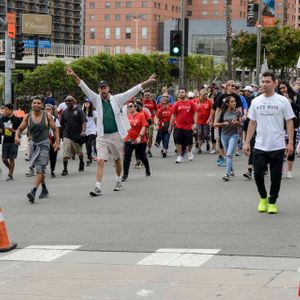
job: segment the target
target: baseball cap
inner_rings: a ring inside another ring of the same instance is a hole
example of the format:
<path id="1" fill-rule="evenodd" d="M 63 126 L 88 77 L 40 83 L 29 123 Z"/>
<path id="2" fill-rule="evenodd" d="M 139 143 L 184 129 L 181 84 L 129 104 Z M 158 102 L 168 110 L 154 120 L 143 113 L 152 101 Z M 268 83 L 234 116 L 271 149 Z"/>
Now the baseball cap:
<path id="1" fill-rule="evenodd" d="M 251 86 L 247 86 L 242 90 L 247 91 L 253 92 L 253 88 Z"/>
<path id="2" fill-rule="evenodd" d="M 194 96 L 195 96 L 193 92 L 188 92 L 188 98 L 194 98 Z"/>
<path id="3" fill-rule="evenodd" d="M 92 101 L 87 98 L 86 99 L 85 97 L 84 102 L 90 102 Z"/>
<path id="4" fill-rule="evenodd" d="M 107 81 L 103 80 L 101 82 L 100 80 L 99 87 L 101 88 L 103 86 L 108 86 L 108 85 Z"/>

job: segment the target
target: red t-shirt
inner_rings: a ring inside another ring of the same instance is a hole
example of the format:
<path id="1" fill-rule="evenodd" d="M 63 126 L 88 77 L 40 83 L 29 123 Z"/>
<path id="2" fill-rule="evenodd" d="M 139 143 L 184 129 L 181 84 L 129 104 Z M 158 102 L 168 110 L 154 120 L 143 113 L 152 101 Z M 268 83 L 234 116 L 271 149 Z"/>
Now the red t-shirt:
<path id="1" fill-rule="evenodd" d="M 197 111 L 198 115 L 197 124 L 204 125 L 206 125 L 210 115 L 212 106 L 212 101 L 209 99 L 205 99 L 202 103 L 198 102 L 197 105 Z"/>
<path id="2" fill-rule="evenodd" d="M 155 101 L 151 99 L 149 100 L 143 99 L 143 103 L 144 107 L 148 109 L 149 110 L 151 114 L 152 119 L 153 121 L 155 113 L 157 110 L 157 105 Z"/>
<path id="3" fill-rule="evenodd" d="M 192 130 L 194 121 L 194 115 L 197 111 L 197 109 L 196 104 L 189 100 L 181 101 L 183 100 L 178 100 L 174 105 L 172 113 L 177 117 L 175 118 L 176 124 L 176 128 L 187 130 Z"/>
<path id="4" fill-rule="evenodd" d="M 145 117 L 147 121 L 150 120 L 152 120 L 152 117 L 150 111 L 146 108 L 142 108 L 142 111 L 140 112 L 144 113 Z"/>
<path id="5" fill-rule="evenodd" d="M 170 121 L 172 113 L 172 108 L 170 105 L 166 107 L 162 107 L 158 110 L 157 115 L 156 115 L 159 120 L 159 129 L 162 129 L 163 123 L 170 123 Z"/>
<path id="6" fill-rule="evenodd" d="M 136 140 L 138 137 L 143 126 L 148 126 L 147 120 L 146 119 L 144 113 L 140 112 L 136 112 L 135 114 L 128 114 L 128 119 L 130 123 L 131 127 L 131 129 L 129 130 L 127 135 L 124 140 L 125 142 L 129 140 Z M 146 143 L 146 134 L 144 134 L 141 140 L 141 143 Z"/>

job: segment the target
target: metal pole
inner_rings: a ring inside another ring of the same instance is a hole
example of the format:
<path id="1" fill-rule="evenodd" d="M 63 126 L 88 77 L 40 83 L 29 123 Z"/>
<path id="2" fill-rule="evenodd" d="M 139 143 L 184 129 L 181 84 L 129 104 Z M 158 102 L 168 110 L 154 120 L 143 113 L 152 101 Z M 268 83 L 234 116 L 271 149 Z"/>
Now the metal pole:
<path id="1" fill-rule="evenodd" d="M 12 46 L 12 42 L 10 38 L 8 38 L 8 33 L 7 24 L 5 24 L 5 104 L 10 104 L 12 103 L 11 84 L 11 62 L 12 56 L 11 58 Z M 6 5 L 5 10 L 7 15 L 8 9 L 8 5 L 7 0 L 5 4 Z M 6 14 L 5 17 L 6 19 Z"/>
<path id="2" fill-rule="evenodd" d="M 35 69 L 38 65 L 38 44 L 39 42 L 38 37 L 39 39 L 38 35 L 35 35 L 34 38 L 35 43 L 34 44 L 34 53 L 35 65 Z"/>
<path id="3" fill-rule="evenodd" d="M 180 85 L 183 86 L 185 85 L 185 65 L 184 61 L 185 55 L 184 57 L 185 39 L 185 0 L 181 0 L 181 14 L 180 29 L 182 32 L 182 51 L 181 56 L 179 59 L 179 75 Z"/>
<path id="4" fill-rule="evenodd" d="M 262 0 L 260 0 L 259 3 L 258 19 L 257 34 L 257 42 L 256 61 L 256 84 L 259 85 L 261 68 L 261 39 L 262 21 Z"/>

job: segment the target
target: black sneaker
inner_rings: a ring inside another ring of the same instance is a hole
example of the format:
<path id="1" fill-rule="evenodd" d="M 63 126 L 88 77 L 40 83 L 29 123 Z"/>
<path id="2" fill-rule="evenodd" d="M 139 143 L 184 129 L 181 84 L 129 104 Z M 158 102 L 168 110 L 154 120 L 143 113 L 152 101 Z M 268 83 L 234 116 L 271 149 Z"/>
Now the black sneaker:
<path id="1" fill-rule="evenodd" d="M 79 164 L 79 168 L 78 171 L 80 172 L 84 171 L 84 163 L 83 162 Z"/>
<path id="2" fill-rule="evenodd" d="M 13 176 L 10 174 L 8 174 L 8 176 L 6 180 L 7 181 L 13 181 Z"/>
<path id="3" fill-rule="evenodd" d="M 156 141 L 154 144 L 154 146 L 159 147 L 159 145 Z"/>
<path id="4" fill-rule="evenodd" d="M 200 148 L 197 152 L 197 154 L 202 154 L 202 150 Z"/>
<path id="5" fill-rule="evenodd" d="M 102 192 L 100 188 L 99 187 L 95 187 L 93 191 L 90 192 L 90 196 L 93 197 L 101 196 L 102 194 Z"/>
<path id="6" fill-rule="evenodd" d="M 91 163 L 91 161 L 86 161 L 86 166 L 89 167 Z"/>
<path id="7" fill-rule="evenodd" d="M 123 175 L 121 179 L 122 182 L 126 182 L 128 178 L 128 176 L 127 175 Z"/>
<path id="8" fill-rule="evenodd" d="M 162 156 L 164 157 L 162 158 L 166 158 L 167 154 L 166 150 L 163 150 Z"/>
<path id="9" fill-rule="evenodd" d="M 41 199 L 46 198 L 49 194 L 48 190 L 46 189 L 48 188 L 43 188 L 38 198 Z"/>
<path id="10" fill-rule="evenodd" d="M 209 152 L 210 150 L 210 146 L 209 142 L 207 142 L 206 147 L 206 151 Z"/>
<path id="11" fill-rule="evenodd" d="M 147 170 L 146 173 L 146 177 L 150 177 L 152 174 L 151 170 Z"/>
<path id="12" fill-rule="evenodd" d="M 151 152 L 152 151 L 148 151 L 147 153 L 149 157 L 153 157 L 153 156 Z"/>
<path id="13" fill-rule="evenodd" d="M 248 179 L 251 180 L 252 178 L 252 172 L 246 172 L 248 173 L 244 173 L 243 176 Z"/>
<path id="14" fill-rule="evenodd" d="M 229 181 L 229 174 L 226 174 L 221 178 L 225 181 Z"/>
<path id="15" fill-rule="evenodd" d="M 28 197 L 29 202 L 33 204 L 35 200 L 35 193 L 32 189 L 31 192 L 27 194 L 27 199 Z"/>
<path id="16" fill-rule="evenodd" d="M 56 174 L 53 172 L 51 172 L 51 178 L 56 178 Z"/>
<path id="17" fill-rule="evenodd" d="M 61 175 L 64 176 L 68 175 L 68 171 L 69 170 L 65 169 L 63 170 Z"/>

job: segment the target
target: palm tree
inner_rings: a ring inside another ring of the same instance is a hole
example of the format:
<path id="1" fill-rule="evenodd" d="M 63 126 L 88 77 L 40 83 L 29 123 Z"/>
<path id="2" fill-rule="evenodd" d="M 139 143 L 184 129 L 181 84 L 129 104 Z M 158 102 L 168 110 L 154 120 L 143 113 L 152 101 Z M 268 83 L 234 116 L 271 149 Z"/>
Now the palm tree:
<path id="1" fill-rule="evenodd" d="M 226 1 L 225 10 L 226 32 L 227 52 L 227 78 L 228 80 L 233 79 L 232 60 L 232 0 L 228 0 Z"/>

